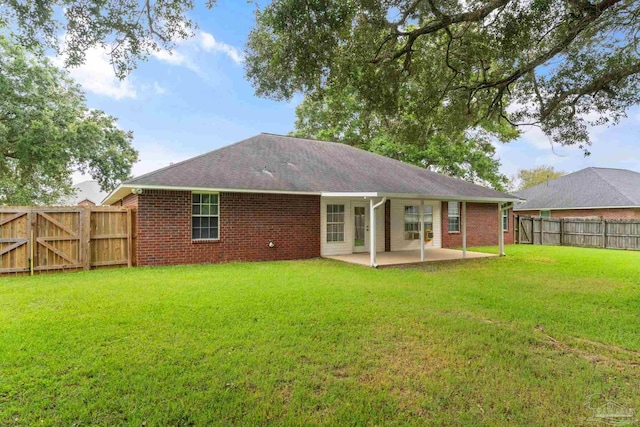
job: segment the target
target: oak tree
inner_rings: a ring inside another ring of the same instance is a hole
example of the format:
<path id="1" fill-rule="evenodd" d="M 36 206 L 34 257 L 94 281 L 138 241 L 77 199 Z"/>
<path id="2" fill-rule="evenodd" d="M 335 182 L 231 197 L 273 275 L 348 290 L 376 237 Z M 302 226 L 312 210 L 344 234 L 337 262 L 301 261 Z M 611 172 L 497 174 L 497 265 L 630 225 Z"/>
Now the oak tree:
<path id="1" fill-rule="evenodd" d="M 424 85 L 420 107 L 444 121 L 455 121 L 470 129 L 483 120 L 504 121 L 515 126 L 526 124 L 540 127 L 557 144 L 580 146 L 588 154 L 588 126 L 617 123 L 640 98 L 640 0 L 274 0 L 258 14 L 256 26 L 249 36 L 246 70 L 259 95 L 279 99 L 290 99 L 297 91 L 306 94 L 331 87 L 355 89 L 367 110 L 395 115 L 401 95 L 400 88 L 409 81 Z"/>
<path id="2" fill-rule="evenodd" d="M 4 36 L 0 36 L 0 204 L 11 205 L 52 204 L 71 193 L 71 176 L 76 171 L 91 175 L 106 190 L 113 188 L 118 182 L 128 177 L 133 163 L 137 160 L 137 152 L 132 146 L 132 133 L 119 128 L 115 119 L 101 111 L 87 108 L 82 90 L 68 77 L 67 72 L 52 65 L 46 57 L 33 54 Z"/>

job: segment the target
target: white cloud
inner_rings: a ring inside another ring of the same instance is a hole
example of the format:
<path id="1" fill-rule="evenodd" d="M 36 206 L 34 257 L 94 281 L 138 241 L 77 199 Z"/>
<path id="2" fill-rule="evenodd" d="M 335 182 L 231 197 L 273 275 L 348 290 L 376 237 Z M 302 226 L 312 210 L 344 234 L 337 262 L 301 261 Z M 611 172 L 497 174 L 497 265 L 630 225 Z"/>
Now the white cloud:
<path id="1" fill-rule="evenodd" d="M 217 41 L 212 34 L 203 31 L 198 34 L 199 43 L 201 47 L 207 52 L 219 52 L 225 54 L 237 64 L 241 64 L 244 60 L 243 55 L 237 48 L 233 46 L 223 42 Z"/>
<path id="2" fill-rule="evenodd" d="M 87 50 L 85 61 L 81 66 L 68 69 L 72 78 L 76 81 L 87 91 L 119 100 L 126 98 L 137 98 L 137 93 L 136 88 L 130 78 L 126 78 L 121 80 L 116 77 L 113 68 L 109 62 L 109 57 L 105 48 L 98 47 L 94 47 Z M 53 57 L 51 59 L 55 66 L 64 67 L 64 57 Z"/>
<path id="3" fill-rule="evenodd" d="M 152 56 L 161 61 L 167 63 L 171 65 L 179 66 L 183 66 L 198 74 L 202 73 L 200 69 L 194 62 L 190 55 L 185 54 L 178 51 L 174 48 L 172 51 L 164 50 L 156 51 L 152 52 Z"/>
<path id="4" fill-rule="evenodd" d="M 156 94 L 161 95 L 165 94 L 167 91 L 164 87 L 160 86 L 160 85 L 156 80 L 153 85 L 154 90 Z"/>
<path id="5" fill-rule="evenodd" d="M 200 59 L 203 53 L 221 53 L 230 59 L 236 64 L 241 64 L 244 60 L 242 52 L 237 48 L 229 44 L 216 40 L 212 34 L 202 31 L 198 31 L 193 38 L 185 40 L 177 40 L 175 48 L 170 51 L 166 50 L 161 50 L 156 52 L 152 52 L 152 56 L 161 61 L 176 66 L 183 66 L 200 75 L 203 76 L 203 72 L 196 62 Z"/>
<path id="6" fill-rule="evenodd" d="M 134 165 L 132 169 L 132 175 L 137 176 L 145 174 L 181 161 L 191 157 L 196 154 L 188 150 L 182 150 L 178 151 L 173 149 L 169 144 L 158 142 L 143 142 L 135 144 L 139 154 L 139 162 Z"/>
<path id="7" fill-rule="evenodd" d="M 523 126 L 524 131 L 521 137 L 521 139 L 530 145 L 534 148 L 540 150 L 550 150 L 553 146 L 550 139 L 540 128 L 533 126 Z"/>

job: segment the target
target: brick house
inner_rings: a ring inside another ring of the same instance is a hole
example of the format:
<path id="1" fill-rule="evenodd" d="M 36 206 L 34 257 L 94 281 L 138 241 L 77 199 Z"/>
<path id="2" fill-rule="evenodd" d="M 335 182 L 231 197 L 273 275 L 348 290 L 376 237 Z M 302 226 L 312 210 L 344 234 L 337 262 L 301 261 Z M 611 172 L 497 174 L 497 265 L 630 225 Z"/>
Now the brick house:
<path id="1" fill-rule="evenodd" d="M 510 208 L 516 197 L 342 144 L 267 134 L 259 135 L 124 182 L 105 199 L 104 204 L 137 207 L 137 265 L 159 265 L 300 259 L 363 252 L 370 253 L 372 266 L 376 265 L 376 254 L 382 252 L 420 250 L 422 260 L 429 249 L 463 247 L 466 251 L 466 245 L 501 245 L 513 242 L 513 226 Z"/>
<path id="2" fill-rule="evenodd" d="M 527 201 L 515 205 L 514 210 L 515 215 L 526 215 L 559 218 L 570 218 L 627 219 L 640 219 L 640 173 L 629 170 L 619 169 L 590 167 L 532 187 L 515 194 Z"/>

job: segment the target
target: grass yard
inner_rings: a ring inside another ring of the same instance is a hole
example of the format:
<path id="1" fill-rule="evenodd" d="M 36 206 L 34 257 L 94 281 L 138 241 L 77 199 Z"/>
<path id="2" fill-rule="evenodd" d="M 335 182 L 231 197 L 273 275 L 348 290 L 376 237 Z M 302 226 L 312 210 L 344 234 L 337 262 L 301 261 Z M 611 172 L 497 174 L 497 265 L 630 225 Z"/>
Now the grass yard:
<path id="1" fill-rule="evenodd" d="M 592 413 L 585 403 L 589 395 L 598 394 L 593 401 L 612 400 L 640 412 L 640 252 L 538 246 L 507 247 L 508 257 L 429 265 L 423 268 L 376 270 L 327 260 L 112 270 L 0 279 L 0 425 L 89 425 L 178 426 L 282 424 L 381 425 L 586 425 Z"/>

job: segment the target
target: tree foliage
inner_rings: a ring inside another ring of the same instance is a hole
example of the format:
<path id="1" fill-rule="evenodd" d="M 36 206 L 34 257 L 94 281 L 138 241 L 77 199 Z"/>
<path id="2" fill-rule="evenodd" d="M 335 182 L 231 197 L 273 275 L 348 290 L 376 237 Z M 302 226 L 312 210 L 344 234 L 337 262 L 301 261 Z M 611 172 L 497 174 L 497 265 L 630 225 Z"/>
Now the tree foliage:
<path id="1" fill-rule="evenodd" d="M 77 171 L 89 174 L 100 183 L 103 189 L 110 189 L 130 174 L 132 164 L 137 160 L 137 153 L 132 146 L 132 133 L 119 129 L 115 119 L 101 111 L 89 109 L 86 105 L 83 93 L 65 72 L 53 66 L 46 58 L 28 53 L 24 48 L 0 35 L 0 204 L 22 205 L 55 203 L 59 198 L 71 194 L 71 175 Z"/>
<path id="2" fill-rule="evenodd" d="M 555 170 L 555 168 L 551 166 L 540 166 L 530 169 L 519 169 L 517 176 L 517 180 L 519 181 L 518 190 L 521 191 L 545 182 L 551 180 L 559 178 L 565 175 L 565 172 Z"/>
<path id="3" fill-rule="evenodd" d="M 431 116 L 446 122 L 454 121 L 466 128 L 472 128 L 483 120 L 504 121 L 517 125 L 527 124 L 539 126 L 557 143 L 565 145 L 576 144 L 588 154 L 588 126 L 617 122 L 631 106 L 640 102 L 639 78 L 640 68 L 640 0 L 292 0 L 275 0 L 257 15 L 257 23 L 249 38 L 246 70 L 259 95 L 286 100 L 299 91 L 308 94 L 330 87 L 353 88 L 369 110 L 388 114 L 397 111 L 403 85 L 410 81 L 424 86 L 420 106 Z"/>
<path id="4" fill-rule="evenodd" d="M 186 15 L 194 8 L 193 0 L 107 0 L 103 1 L 51 0 L 29 1 L 8 0 L 0 2 L 0 29 L 4 27 L 13 29 L 18 42 L 29 49 L 54 48 L 59 54 L 63 52 L 67 66 L 76 66 L 84 63 L 86 51 L 93 47 L 105 47 L 118 76 L 122 78 L 135 67 L 138 60 L 147 58 L 151 52 L 174 47 L 175 42 L 192 36 L 197 24 Z M 207 0 L 206 5 L 210 8 L 215 4 L 215 0 Z"/>
<path id="5" fill-rule="evenodd" d="M 497 127 L 488 122 L 484 128 L 479 126 L 471 131 L 452 126 L 434 124 L 435 117 L 425 122 L 424 117 L 414 114 L 415 106 L 421 91 L 411 89 L 417 87 L 408 85 L 402 88 L 403 92 L 397 115 L 388 116 L 366 109 L 355 91 L 337 90 L 330 88 L 306 97 L 296 110 L 297 119 L 293 135 L 342 142 L 363 149 L 473 182 L 488 185 L 501 190 L 509 180 L 499 172 L 500 161 L 495 157 L 495 149 L 490 140 L 497 138 L 508 140 L 515 133 L 510 126 Z"/>

